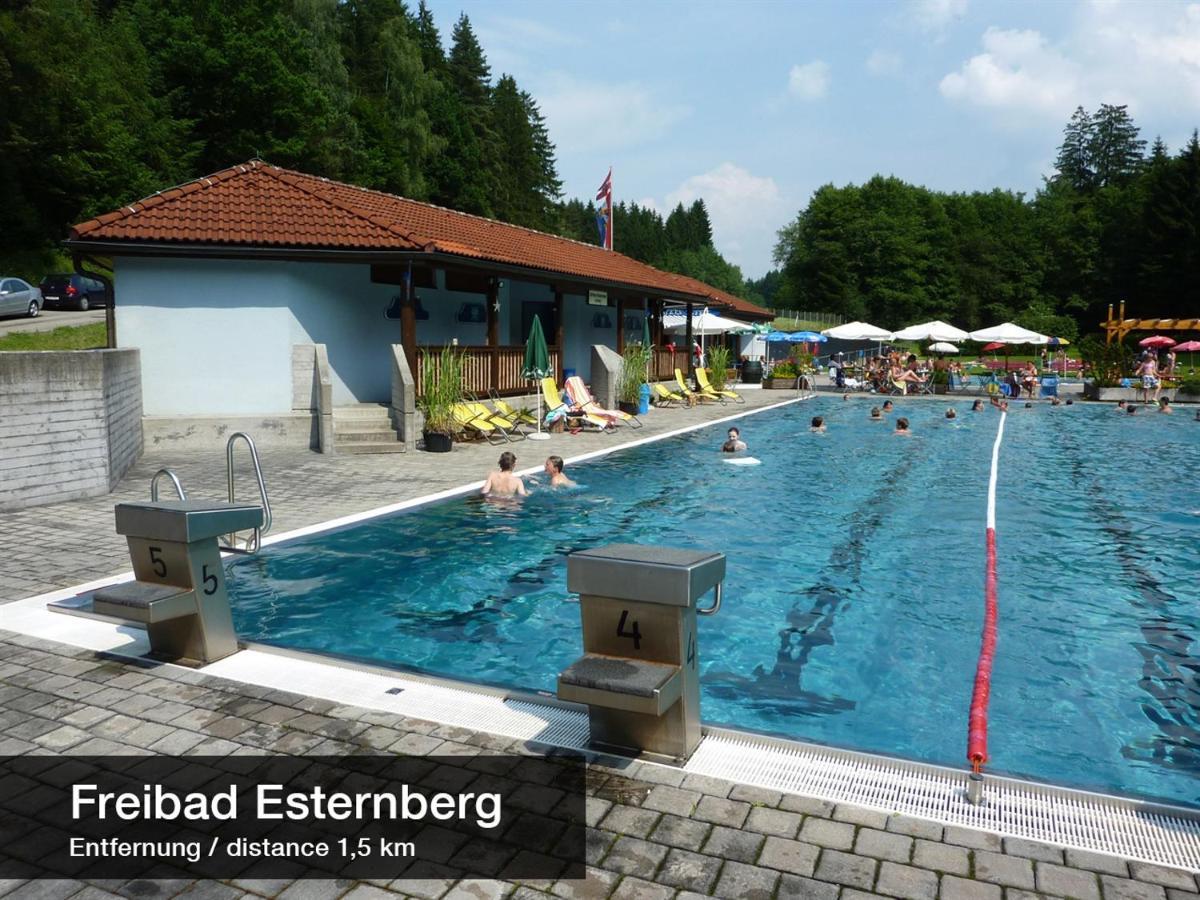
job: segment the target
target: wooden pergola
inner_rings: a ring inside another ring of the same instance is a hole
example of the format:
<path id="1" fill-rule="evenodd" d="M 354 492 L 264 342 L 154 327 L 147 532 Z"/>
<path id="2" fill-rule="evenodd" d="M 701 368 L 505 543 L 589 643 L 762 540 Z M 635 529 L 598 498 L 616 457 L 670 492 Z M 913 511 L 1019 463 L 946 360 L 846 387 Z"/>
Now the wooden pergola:
<path id="1" fill-rule="evenodd" d="M 1106 343 L 1123 340 L 1129 333 L 1136 331 L 1200 331 L 1200 318 L 1182 319 L 1140 319 L 1126 318 L 1125 301 L 1120 301 L 1118 315 L 1114 317 L 1114 309 L 1112 304 L 1108 305 L 1107 320 L 1099 324 L 1106 330 Z"/>

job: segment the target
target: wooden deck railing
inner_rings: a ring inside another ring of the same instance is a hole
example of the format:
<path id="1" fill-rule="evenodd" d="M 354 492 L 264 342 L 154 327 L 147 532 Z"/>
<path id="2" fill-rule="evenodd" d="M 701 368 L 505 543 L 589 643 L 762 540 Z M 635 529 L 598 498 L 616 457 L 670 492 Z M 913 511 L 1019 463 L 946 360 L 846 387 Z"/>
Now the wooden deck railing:
<path id="1" fill-rule="evenodd" d="M 464 386 L 467 391 L 478 396 L 486 396 L 492 388 L 499 394 L 509 396 L 531 392 L 537 387 L 520 376 L 524 361 L 525 349 L 523 345 L 511 346 L 464 345 L 457 348 L 463 355 L 463 370 Z M 417 395 L 422 393 L 422 362 L 427 353 L 440 353 L 444 348 L 440 346 L 418 346 L 417 351 L 417 364 L 415 374 Z M 550 367 L 557 373 L 559 365 L 558 347 L 549 346 Z"/>
<path id="2" fill-rule="evenodd" d="M 689 355 L 687 351 L 676 350 L 674 353 L 660 348 L 655 351 L 656 365 L 656 376 L 660 379 L 673 379 L 675 368 L 679 368 L 686 376 L 688 369 Z"/>

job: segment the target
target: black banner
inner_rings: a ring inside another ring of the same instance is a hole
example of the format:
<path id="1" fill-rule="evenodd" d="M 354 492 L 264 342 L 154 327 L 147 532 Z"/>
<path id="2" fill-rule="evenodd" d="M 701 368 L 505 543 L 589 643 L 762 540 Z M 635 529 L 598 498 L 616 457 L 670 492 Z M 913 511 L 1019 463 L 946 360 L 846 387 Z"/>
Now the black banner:
<path id="1" fill-rule="evenodd" d="M 220 757 L 122 756 L 118 757 L 0 756 L 0 878 L 422 878 L 479 877 L 509 879 L 584 878 L 586 764 L 578 757 L 531 758 L 518 756 L 397 757 L 393 756 L 301 757 L 263 755 Z"/>

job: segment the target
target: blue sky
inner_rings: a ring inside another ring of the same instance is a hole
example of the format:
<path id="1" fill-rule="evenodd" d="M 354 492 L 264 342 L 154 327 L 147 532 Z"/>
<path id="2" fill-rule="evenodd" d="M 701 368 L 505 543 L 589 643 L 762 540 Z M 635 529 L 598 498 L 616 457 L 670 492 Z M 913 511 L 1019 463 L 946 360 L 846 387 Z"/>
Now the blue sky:
<path id="1" fill-rule="evenodd" d="M 1200 3 L 1108 0 L 997 3 L 978 0 L 910 0 L 830 3 L 745 0 L 738 2 L 544 2 L 540 0 L 429 0 L 445 41 L 461 11 L 469 14 L 496 76 L 507 71 L 537 98 L 550 127 L 567 196 L 591 197 L 612 164 L 616 199 L 651 204 L 663 211 L 701 195 L 709 206 L 717 248 L 752 278 L 769 269 L 777 229 L 792 219 L 822 183 L 859 183 L 880 172 L 940 190 L 1012 189 L 1032 193 L 1050 171 L 1064 123 L 1077 105 L 1093 110 L 1102 102 L 1126 103 L 1148 141 L 1161 134 L 1174 152 L 1200 122 Z"/>

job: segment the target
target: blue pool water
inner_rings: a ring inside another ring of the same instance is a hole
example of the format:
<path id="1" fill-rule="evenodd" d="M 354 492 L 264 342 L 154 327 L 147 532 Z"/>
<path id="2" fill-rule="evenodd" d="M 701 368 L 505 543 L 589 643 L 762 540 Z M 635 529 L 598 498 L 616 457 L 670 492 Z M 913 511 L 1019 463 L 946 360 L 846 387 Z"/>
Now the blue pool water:
<path id="1" fill-rule="evenodd" d="M 869 402 L 828 399 L 753 415 L 739 423 L 760 467 L 721 465 L 722 425 L 614 454 L 570 471 L 587 489 L 568 493 L 537 492 L 520 506 L 461 498 L 275 546 L 231 565 L 229 582 L 239 634 L 248 639 L 513 687 L 554 691 L 556 674 L 580 653 L 579 609 L 565 590 L 565 557 L 574 550 L 612 542 L 639 542 L 722 550 L 729 566 L 723 611 L 699 624 L 704 719 L 711 723 L 952 765 L 964 763 L 966 719 L 983 611 L 983 519 L 988 462 L 998 416 L 958 401 L 959 423 L 945 422 L 938 402 L 900 402 L 916 433 L 895 438 L 891 424 L 867 421 Z M 1079 405 L 1014 409 L 1008 419 L 998 494 L 1000 634 L 991 703 L 991 771 L 1200 805 L 1200 609 L 1200 484 L 1196 478 L 1200 428 L 1186 408 L 1170 418 L 1144 410 L 1135 418 Z M 516 445 L 521 467 L 540 462 L 543 447 Z M 808 419 L 824 413 L 830 432 L 809 434 Z"/>

